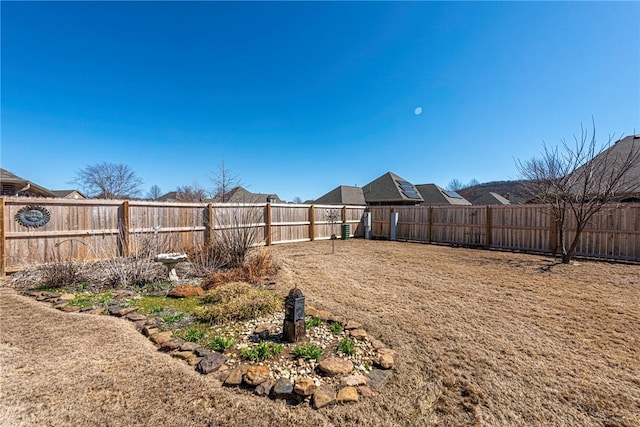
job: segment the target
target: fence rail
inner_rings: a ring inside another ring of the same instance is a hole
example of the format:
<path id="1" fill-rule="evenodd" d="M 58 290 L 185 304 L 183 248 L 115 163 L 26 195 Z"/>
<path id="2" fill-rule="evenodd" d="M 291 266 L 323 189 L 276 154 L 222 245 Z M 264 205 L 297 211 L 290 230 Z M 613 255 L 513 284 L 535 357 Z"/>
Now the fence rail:
<path id="1" fill-rule="evenodd" d="M 555 253 L 559 252 L 558 231 L 546 205 L 515 205 L 511 206 L 462 206 L 458 207 L 438 206 L 398 207 L 399 206 L 370 207 L 373 238 L 389 239 L 393 236 L 392 229 L 395 223 L 395 236 L 397 240 L 416 241 L 540 253 Z M 606 206 L 593 217 L 581 235 L 575 255 L 594 258 L 633 261 L 640 261 L 640 204 L 616 204 Z M 568 221 L 567 240 L 572 240 L 575 235 L 575 223 Z"/>
<path id="2" fill-rule="evenodd" d="M 350 237 L 363 236 L 362 219 L 365 210 L 365 206 L 341 206 L 274 204 L 224 204 L 178 203 L 114 200 L 77 200 L 15 197 L 0 198 L 0 275 L 15 271 L 30 265 L 53 261 L 76 259 L 81 260 L 103 259 L 120 255 L 136 254 L 141 245 L 153 244 L 165 251 L 184 251 L 204 244 L 226 230 L 238 228 L 254 228 L 257 233 L 256 243 L 262 245 L 328 239 L 334 234 L 340 239 L 340 224 L 350 224 Z M 19 210 L 28 206 L 37 206 L 46 209 L 50 216 L 49 222 L 40 227 L 27 227 L 15 220 Z M 342 218 L 335 224 L 329 224 L 325 219 L 327 210 L 338 210 Z"/>

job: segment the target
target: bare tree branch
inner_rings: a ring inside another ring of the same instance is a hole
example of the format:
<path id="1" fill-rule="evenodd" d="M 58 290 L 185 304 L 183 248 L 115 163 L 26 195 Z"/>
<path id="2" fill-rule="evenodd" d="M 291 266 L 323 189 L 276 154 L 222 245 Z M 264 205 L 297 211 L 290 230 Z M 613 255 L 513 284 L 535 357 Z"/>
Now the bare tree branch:
<path id="1" fill-rule="evenodd" d="M 106 199 L 120 199 L 133 198 L 140 194 L 140 188 L 143 182 L 128 165 L 120 164 L 116 164 L 105 162 L 87 166 L 76 173 L 76 177 L 72 182 L 81 187 L 85 193 L 91 197 Z"/>

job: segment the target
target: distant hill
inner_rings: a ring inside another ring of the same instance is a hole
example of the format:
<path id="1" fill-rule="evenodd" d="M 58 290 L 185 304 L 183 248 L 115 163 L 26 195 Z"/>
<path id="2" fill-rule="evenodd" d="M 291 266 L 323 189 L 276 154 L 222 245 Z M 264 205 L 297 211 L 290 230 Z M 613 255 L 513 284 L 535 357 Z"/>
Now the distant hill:
<path id="1" fill-rule="evenodd" d="M 496 193 L 510 200 L 512 204 L 520 204 L 531 198 L 524 187 L 524 180 L 514 180 L 512 181 L 496 181 L 479 184 L 456 191 L 461 195 L 475 205 L 477 200 L 484 195 L 490 192 Z"/>

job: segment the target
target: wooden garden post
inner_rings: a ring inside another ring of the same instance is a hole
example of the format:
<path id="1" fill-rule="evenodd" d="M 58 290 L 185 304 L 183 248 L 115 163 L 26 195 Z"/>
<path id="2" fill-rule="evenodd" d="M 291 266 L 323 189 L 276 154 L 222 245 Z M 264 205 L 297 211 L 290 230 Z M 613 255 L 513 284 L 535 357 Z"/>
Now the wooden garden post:
<path id="1" fill-rule="evenodd" d="M 272 217 L 271 219 L 271 203 L 267 203 L 265 207 L 265 245 L 269 247 L 272 243 L 271 228 Z"/>
<path id="2" fill-rule="evenodd" d="M 208 223 L 206 224 L 207 234 L 208 232 L 207 239 L 207 244 L 212 245 L 214 241 L 215 225 L 214 221 L 215 223 L 214 213 L 215 215 L 213 204 L 209 203 L 207 206 Z"/>
<path id="3" fill-rule="evenodd" d="M 309 209 L 309 219 L 310 223 L 309 224 L 309 233 L 310 241 L 314 241 L 315 239 L 315 206 L 311 205 Z"/>
<path id="4" fill-rule="evenodd" d="M 121 256 L 128 257 L 130 254 L 129 247 L 130 235 L 129 231 L 130 223 L 129 200 L 125 200 L 121 206 L 120 225 L 120 246 L 119 251 Z"/>
<path id="5" fill-rule="evenodd" d="M 486 235 L 485 241 L 485 245 L 486 249 L 491 247 L 492 219 L 492 211 L 491 207 L 487 205 L 486 208 L 485 227 L 486 227 L 485 231 Z"/>

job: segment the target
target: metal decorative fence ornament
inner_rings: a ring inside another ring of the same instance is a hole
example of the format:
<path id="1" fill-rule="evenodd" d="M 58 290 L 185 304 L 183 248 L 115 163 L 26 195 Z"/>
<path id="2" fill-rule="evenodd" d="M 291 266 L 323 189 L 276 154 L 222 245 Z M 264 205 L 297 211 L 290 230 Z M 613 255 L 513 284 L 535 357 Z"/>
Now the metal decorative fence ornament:
<path id="1" fill-rule="evenodd" d="M 32 227 L 34 228 L 43 226 L 49 222 L 51 217 L 50 212 L 45 208 L 41 206 L 29 205 L 22 208 L 16 213 L 15 218 L 16 221 L 23 226 L 28 227 Z"/>

